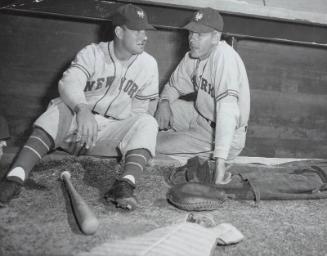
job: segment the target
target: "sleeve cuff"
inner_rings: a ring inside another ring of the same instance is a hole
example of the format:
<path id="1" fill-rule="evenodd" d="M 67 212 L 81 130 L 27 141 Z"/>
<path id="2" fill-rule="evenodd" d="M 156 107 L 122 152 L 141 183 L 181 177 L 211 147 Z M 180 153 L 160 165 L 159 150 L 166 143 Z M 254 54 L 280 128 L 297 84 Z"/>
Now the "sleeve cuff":
<path id="1" fill-rule="evenodd" d="M 174 88 L 172 87 L 168 84 L 166 84 L 160 96 L 161 101 L 162 100 L 165 99 L 169 101 L 170 103 L 173 102 L 179 98 L 180 96 L 179 92 Z"/>
<path id="2" fill-rule="evenodd" d="M 215 149 L 213 155 L 214 158 L 221 158 L 226 160 L 228 157 L 229 151 L 229 147 L 228 149 L 219 147 L 215 147 Z"/>

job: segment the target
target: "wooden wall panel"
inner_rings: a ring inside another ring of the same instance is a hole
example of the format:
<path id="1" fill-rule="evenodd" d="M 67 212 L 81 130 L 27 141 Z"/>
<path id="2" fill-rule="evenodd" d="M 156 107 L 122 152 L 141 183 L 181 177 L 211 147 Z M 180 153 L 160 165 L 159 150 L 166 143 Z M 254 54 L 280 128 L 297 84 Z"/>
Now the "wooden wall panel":
<path id="1" fill-rule="evenodd" d="M 159 68 L 159 77 L 160 87 L 162 87 L 167 81 L 169 79 L 170 75 L 183 57 L 188 49 L 187 37 L 187 33 L 183 31 L 167 30 L 161 30 L 157 31 L 148 31 L 149 39 L 147 45 L 146 50 L 156 58 L 158 62 Z"/>
<path id="2" fill-rule="evenodd" d="M 327 9 L 325 0 L 296 0 L 292 1 L 278 0 L 200 0 L 202 1 L 196 0 L 133 0 L 134 3 L 153 5 L 169 6 L 177 8 L 192 9 L 198 10 L 197 9 L 205 7 L 210 7 L 218 10 L 224 13 L 231 13 L 235 15 L 259 17 L 264 19 L 283 20 L 293 22 L 318 24 L 326 26 L 327 22 L 327 18 L 325 14 Z M 124 2 L 129 2 L 132 0 L 120 0 Z"/>
<path id="3" fill-rule="evenodd" d="M 247 145 L 242 155 L 276 157 L 327 157 L 327 133 L 325 127 L 327 127 L 327 52 L 324 48 L 303 47 L 291 45 L 249 40 L 238 41 L 237 48 L 245 63 L 249 77 L 251 89 L 251 112 Z M 13 136 L 12 144 L 20 145 L 29 133 L 29 129 L 34 120 L 45 110 L 50 99 L 57 96 L 57 83 L 62 73 L 78 50 L 89 43 L 104 40 L 105 34 L 102 30 L 102 23 L 98 23 L 5 14 L 0 14 L 0 81 L 0 107 L 4 112 L 10 123 L 10 129 Z M 148 33 L 149 40 L 146 50 L 156 58 L 159 64 L 160 84 L 164 84 L 175 67 L 187 50 L 187 35 L 182 30 L 170 30 L 160 29 Z"/>
<path id="4" fill-rule="evenodd" d="M 44 19 L 32 17 L 0 14 L 0 62 L 1 66 L 0 71 L 0 108 L 9 121 L 10 129 L 13 136 L 12 144 L 18 144 L 22 141 L 21 137 L 25 137 L 29 133 L 30 127 L 33 122 L 45 109 L 50 99 L 57 96 L 57 82 L 62 73 L 78 50 L 85 45 L 98 39 L 97 31 L 99 26 L 96 24 L 66 21 L 54 19 Z"/>
<path id="5" fill-rule="evenodd" d="M 245 63 L 250 81 L 252 103 L 247 146 L 248 154 L 256 155 L 261 154 L 278 157 L 288 156 L 301 157 L 326 157 L 327 135 L 327 49 L 315 48 L 283 44 L 249 41 L 244 40 L 238 43 L 238 50 Z"/>

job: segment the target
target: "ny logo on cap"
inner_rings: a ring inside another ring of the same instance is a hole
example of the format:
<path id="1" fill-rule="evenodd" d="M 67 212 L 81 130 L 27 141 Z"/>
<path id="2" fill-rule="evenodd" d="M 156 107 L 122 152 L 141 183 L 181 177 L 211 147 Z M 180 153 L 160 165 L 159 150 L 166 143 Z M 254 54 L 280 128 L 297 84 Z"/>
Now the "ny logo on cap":
<path id="1" fill-rule="evenodd" d="M 143 19 L 144 17 L 144 12 L 142 11 L 137 11 L 137 15 L 141 18 Z"/>
<path id="2" fill-rule="evenodd" d="M 198 21 L 202 19 L 203 18 L 203 14 L 199 12 L 197 12 L 195 16 L 195 20 Z"/>

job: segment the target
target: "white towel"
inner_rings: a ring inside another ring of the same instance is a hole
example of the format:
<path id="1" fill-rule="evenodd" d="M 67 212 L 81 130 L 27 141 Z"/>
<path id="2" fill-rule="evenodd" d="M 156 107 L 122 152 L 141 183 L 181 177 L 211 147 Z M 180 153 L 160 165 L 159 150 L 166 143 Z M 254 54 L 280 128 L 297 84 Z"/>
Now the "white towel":
<path id="1" fill-rule="evenodd" d="M 123 240 L 116 240 L 108 242 L 94 248 L 89 252 L 80 253 L 78 256 L 153 256 L 208 256 L 212 255 L 217 244 L 224 245 L 239 243 L 244 237 L 241 232 L 232 225 L 228 223 L 224 223 L 211 228 L 207 228 L 195 223 L 185 222 L 183 223 L 157 229 L 139 236 Z"/>

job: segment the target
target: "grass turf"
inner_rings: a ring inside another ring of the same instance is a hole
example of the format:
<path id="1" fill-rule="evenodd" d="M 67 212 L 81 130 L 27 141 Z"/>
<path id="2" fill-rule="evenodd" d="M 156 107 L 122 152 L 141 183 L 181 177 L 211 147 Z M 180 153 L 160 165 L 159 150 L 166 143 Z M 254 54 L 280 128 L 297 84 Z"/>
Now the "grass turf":
<path id="1" fill-rule="evenodd" d="M 34 169 L 19 198 L 15 199 L 5 208 L 0 208 L 0 255 L 72 255 L 82 251 L 87 251 L 109 240 L 126 238 L 177 222 L 186 216 L 187 212 L 175 208 L 166 201 L 165 195 L 169 187 L 164 180 L 164 175 L 169 172 L 169 167 L 147 167 L 136 192 L 141 207 L 132 212 L 127 212 L 105 202 L 103 196 L 120 172 L 120 167 L 115 160 L 101 159 L 89 157 L 68 157 L 61 160 L 43 160 Z M 327 229 L 326 220 L 327 200 L 308 200 L 306 201 L 262 201 L 259 207 L 255 207 L 253 201 L 228 201 L 223 203 L 220 209 L 210 212 L 217 223 L 229 222 L 239 229 L 245 236 L 245 240 L 236 245 L 220 247 L 216 247 L 215 255 L 327 255 Z M 72 182 L 77 190 L 99 218 L 100 225 L 96 234 L 92 236 L 84 236 L 77 226 L 65 188 L 59 178 L 60 173 L 65 170 L 71 171 L 72 177 Z M 0 172 L 3 173 L 7 166 L 1 166 Z"/>

